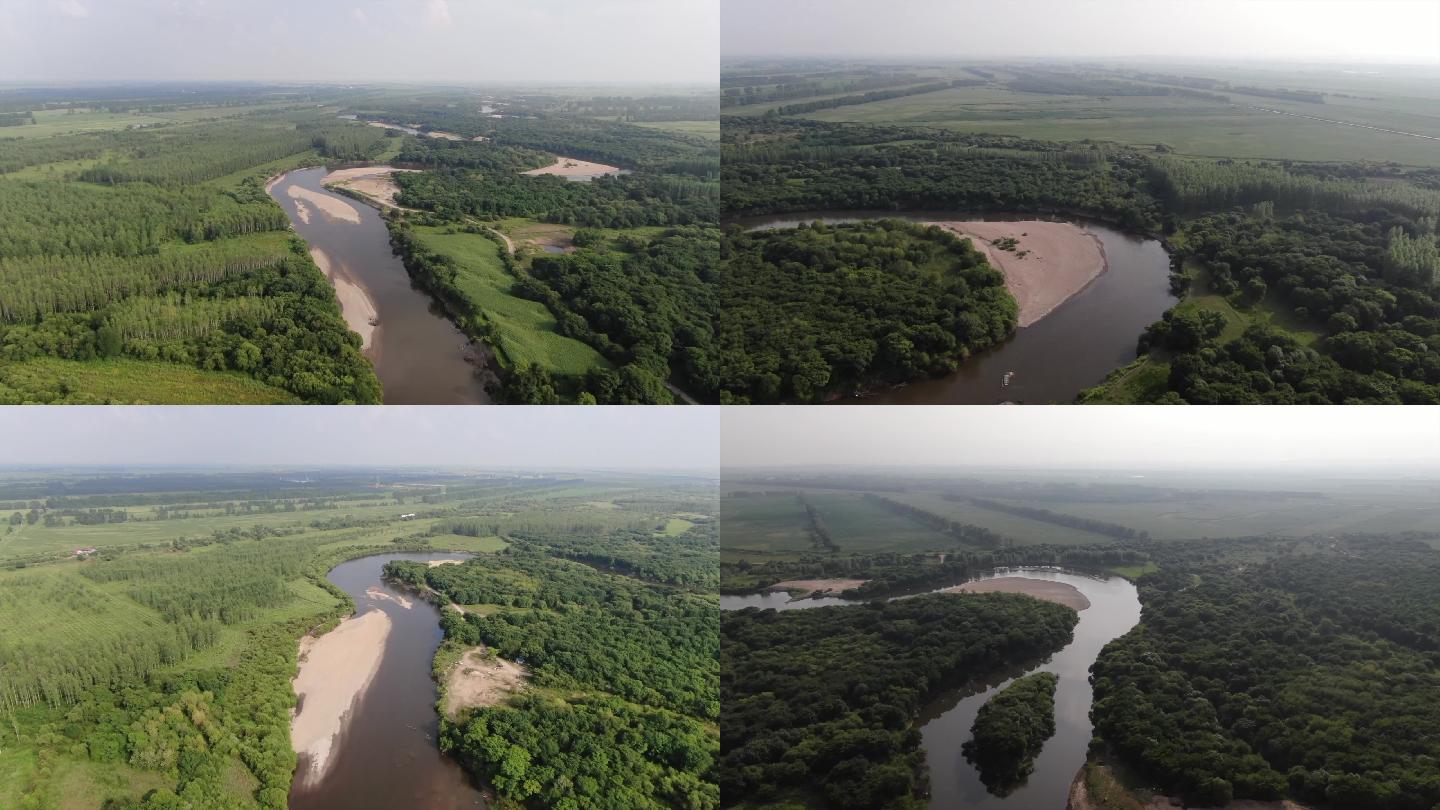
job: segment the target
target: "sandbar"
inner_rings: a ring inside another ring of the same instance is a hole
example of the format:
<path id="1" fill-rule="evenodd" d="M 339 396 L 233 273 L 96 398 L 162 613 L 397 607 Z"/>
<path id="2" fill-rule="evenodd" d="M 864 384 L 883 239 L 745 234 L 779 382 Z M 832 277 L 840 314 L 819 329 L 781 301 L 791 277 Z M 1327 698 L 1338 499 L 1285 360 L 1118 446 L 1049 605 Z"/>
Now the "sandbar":
<path id="1" fill-rule="evenodd" d="M 419 171 L 412 169 L 398 169 L 388 166 L 370 166 L 336 170 L 329 173 L 322 179 L 322 185 L 344 187 L 359 193 L 387 207 L 404 208 L 397 204 L 395 198 L 399 190 L 393 179 L 393 173 L 403 171 Z"/>
<path id="2" fill-rule="evenodd" d="M 462 709 L 494 705 L 500 703 L 523 687 L 527 674 L 522 666 L 489 653 L 484 647 L 475 647 L 466 651 L 447 675 L 444 708 L 445 714 L 453 720 Z"/>
<path id="3" fill-rule="evenodd" d="M 300 701 L 291 723 L 292 744 L 301 761 L 296 774 L 296 782 L 309 785 L 323 778 L 330 764 L 330 754 L 351 712 L 379 669 L 391 625 L 388 615 L 377 609 L 358 616 L 345 619 L 335 629 L 321 637 L 307 636 L 300 640 L 299 671 L 291 684 Z"/>
<path id="4" fill-rule="evenodd" d="M 409 599 L 403 596 L 393 596 L 383 591 L 376 587 L 372 586 L 366 590 L 366 596 L 372 599 L 377 599 L 395 602 L 405 609 L 411 609 L 414 603 Z"/>
<path id="5" fill-rule="evenodd" d="M 341 306 L 342 316 L 351 330 L 360 335 L 362 339 L 362 350 L 367 350 L 371 347 L 378 320 L 377 309 L 365 289 L 353 281 L 338 264 L 332 263 L 326 253 L 318 248 L 311 248 L 310 254 L 317 265 L 331 282 Z"/>
<path id="6" fill-rule="evenodd" d="M 1019 306 L 1018 327 L 1033 325 L 1083 289 L 1107 268 L 1103 246 L 1096 235 L 1081 227 L 1067 222 L 1031 221 L 946 221 L 930 223 L 971 238 L 972 245 L 986 255 L 990 264 L 1003 273 L 1007 287 Z M 1019 240 L 1014 251 L 1001 250 L 992 241 L 1008 237 Z"/>
<path id="7" fill-rule="evenodd" d="M 1001 577 L 968 582 L 943 590 L 950 592 L 986 593 L 993 592 L 1020 593 L 1039 599 L 1064 605 L 1081 612 L 1091 606 L 1088 598 L 1073 586 L 1062 582 L 1021 577 Z"/>
<path id="8" fill-rule="evenodd" d="M 618 167 L 570 158 L 557 156 L 554 163 L 549 166 L 521 172 L 525 175 L 555 175 L 565 177 L 591 177 L 620 172 Z"/>
<path id="9" fill-rule="evenodd" d="M 831 578 L 827 579 L 789 580 L 776 583 L 770 586 L 769 590 L 802 591 L 808 594 L 839 592 L 860 586 L 869 581 L 862 579 Z"/>
<path id="10" fill-rule="evenodd" d="M 330 220 L 338 220 L 354 224 L 359 224 L 361 219 L 359 210 L 348 203 L 331 195 L 319 193 L 296 185 L 291 185 L 287 191 L 288 196 L 298 201 L 302 200 L 309 203 L 318 209 Z"/>

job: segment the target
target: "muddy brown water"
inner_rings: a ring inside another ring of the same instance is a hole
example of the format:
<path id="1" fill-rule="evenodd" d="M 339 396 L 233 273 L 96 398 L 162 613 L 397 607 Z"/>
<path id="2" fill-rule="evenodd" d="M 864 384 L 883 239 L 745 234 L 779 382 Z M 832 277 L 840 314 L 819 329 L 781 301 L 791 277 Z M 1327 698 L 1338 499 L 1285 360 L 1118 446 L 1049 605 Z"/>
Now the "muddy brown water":
<path id="1" fill-rule="evenodd" d="M 324 168 L 311 168 L 286 173 L 269 193 L 282 206 L 298 234 L 313 248 L 321 249 L 340 272 L 365 290 L 377 310 L 377 323 L 368 355 L 382 384 L 385 404 L 482 404 L 490 402 L 483 385 L 483 369 L 470 360 L 478 355 L 464 334 L 440 313 L 428 295 L 414 286 L 400 259 L 392 254 L 387 228 L 378 212 L 368 204 L 325 190 L 320 183 L 328 171 Z M 329 219 L 317 206 L 310 205 L 308 224 L 297 215 L 296 200 L 287 193 L 292 185 L 341 201 L 360 212 L 360 223 Z"/>
<path id="2" fill-rule="evenodd" d="M 983 808 L 1010 810 L 1055 810 L 1066 807 L 1070 785 L 1084 761 L 1093 730 L 1088 716 L 1093 698 L 1088 671 L 1104 645 L 1137 625 L 1141 610 L 1135 586 L 1123 578 L 1052 569 L 1019 568 L 995 570 L 975 579 L 1015 576 L 1062 582 L 1074 586 L 1090 600 L 1090 607 L 1081 612 L 1070 643 L 1047 659 L 996 678 L 976 692 L 974 687 L 942 695 L 925 707 L 917 721 L 930 774 L 931 810 Z M 989 794 L 973 765 L 966 761 L 961 751 L 980 706 L 1016 677 L 1040 671 L 1053 672 L 1059 676 L 1055 698 L 1056 733 L 1045 743 L 1025 784 L 1004 797 Z M 833 597 L 793 600 L 784 592 L 721 596 L 721 609 L 730 610 L 753 607 L 787 610 L 862 603 Z"/>
<path id="3" fill-rule="evenodd" d="M 914 221 L 1004 221 L 1040 219 L 1068 222 L 1084 227 L 1100 239 L 1107 259 L 1107 269 L 1085 288 L 1035 324 L 1017 330 L 1011 338 L 966 360 L 957 371 L 943 377 L 839 398 L 836 404 L 992 404 L 1005 402 L 1038 404 L 1071 402 L 1084 389 L 1100 383 L 1108 373 L 1134 360 L 1137 341 L 1144 329 L 1177 302 L 1169 288 L 1169 256 L 1159 241 L 1132 235 L 1098 223 L 1073 218 L 1032 215 L 998 215 L 948 211 L 899 213 L 882 211 L 819 211 L 735 219 L 735 223 L 753 230 L 783 228 L 819 221 L 837 223 L 892 218 Z"/>
<path id="4" fill-rule="evenodd" d="M 326 577 L 354 599 L 358 615 L 374 610 L 385 611 L 392 622 L 379 669 L 368 687 L 357 699 L 331 754 L 331 764 L 324 778 L 313 785 L 293 786 L 289 799 L 290 810 L 364 810 L 368 808 L 405 808 L 409 810 L 474 810 L 488 808 L 481 790 L 455 761 L 441 754 L 437 746 L 438 716 L 435 707 L 438 692 L 431 676 L 432 658 L 443 637 L 436 608 L 423 600 L 390 587 L 380 577 L 384 564 L 393 560 L 463 559 L 468 555 L 399 553 L 365 557 L 339 564 Z M 374 587 L 393 599 L 375 599 L 365 593 Z M 408 598 L 413 606 L 407 610 L 394 597 Z"/>

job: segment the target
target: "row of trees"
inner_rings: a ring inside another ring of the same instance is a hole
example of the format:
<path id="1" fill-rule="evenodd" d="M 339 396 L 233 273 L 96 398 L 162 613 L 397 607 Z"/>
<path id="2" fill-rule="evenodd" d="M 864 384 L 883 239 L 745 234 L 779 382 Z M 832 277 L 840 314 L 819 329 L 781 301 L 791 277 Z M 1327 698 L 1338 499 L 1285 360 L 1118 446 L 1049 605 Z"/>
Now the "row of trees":
<path id="1" fill-rule="evenodd" d="M 1140 531 L 1121 525 L 1095 519 L 1056 512 L 1041 508 L 980 498 L 970 498 L 973 503 L 983 508 L 1015 515 L 1031 519 L 1111 537 L 1118 540 L 1149 540 L 1148 532 Z"/>

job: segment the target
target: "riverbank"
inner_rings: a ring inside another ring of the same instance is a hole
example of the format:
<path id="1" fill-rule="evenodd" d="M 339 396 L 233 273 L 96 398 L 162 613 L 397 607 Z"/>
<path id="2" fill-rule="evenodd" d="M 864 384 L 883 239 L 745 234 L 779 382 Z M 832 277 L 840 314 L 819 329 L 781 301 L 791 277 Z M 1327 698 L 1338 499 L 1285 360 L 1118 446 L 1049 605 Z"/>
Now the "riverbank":
<path id="1" fill-rule="evenodd" d="M 805 597 L 813 596 L 817 594 L 836 593 L 858 587 L 864 584 L 870 580 L 857 579 L 831 578 L 826 579 L 790 580 L 778 582 L 770 586 L 767 590 L 774 591 L 800 592 Z"/>
<path id="2" fill-rule="evenodd" d="M 299 670 L 291 685 L 299 701 L 291 722 L 292 746 L 300 759 L 295 779 L 302 786 L 322 781 L 331 763 L 331 754 L 352 710 L 378 671 L 391 628 L 391 619 L 384 611 L 373 610 L 360 616 L 345 619 L 333 630 L 320 637 L 307 636 L 300 641 Z"/>
<path id="3" fill-rule="evenodd" d="M 989 593 L 997 592 L 1006 593 L 1020 593 L 1042 600 L 1064 605 L 1078 612 L 1090 608 L 1090 601 L 1080 590 L 1067 583 L 1050 580 L 1041 580 L 1022 577 L 1000 577 L 967 582 L 944 590 L 944 592 Z"/>
<path id="4" fill-rule="evenodd" d="M 971 238 L 972 245 L 986 256 L 991 265 L 1001 271 L 1005 278 L 1007 287 L 1019 306 L 1018 326 L 1022 329 L 1039 321 L 1086 287 L 1107 268 L 1105 252 L 1099 237 L 1082 227 L 1071 223 L 1034 220 L 1017 221 L 940 221 L 932 223 L 962 236 Z M 1011 249 L 1003 249 L 995 242 L 1013 240 Z"/>
<path id="5" fill-rule="evenodd" d="M 329 256 L 320 248 L 310 248 L 310 254 L 315 263 L 329 280 L 334 288 L 342 310 L 342 316 L 351 330 L 360 335 L 362 342 L 362 351 L 370 351 L 378 321 L 378 310 L 366 290 L 352 279 L 339 263 L 332 262 Z"/>

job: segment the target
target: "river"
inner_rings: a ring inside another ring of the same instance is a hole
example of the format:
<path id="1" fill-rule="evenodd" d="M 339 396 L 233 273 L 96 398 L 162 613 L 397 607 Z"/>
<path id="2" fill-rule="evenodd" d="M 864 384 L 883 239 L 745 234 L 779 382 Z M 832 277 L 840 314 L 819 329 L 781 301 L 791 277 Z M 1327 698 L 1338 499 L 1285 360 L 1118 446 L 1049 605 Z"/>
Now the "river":
<path id="1" fill-rule="evenodd" d="M 959 808 L 1002 808 L 1006 810 L 1057 810 L 1066 806 L 1070 785 L 1084 761 L 1092 733 L 1089 712 L 1093 696 L 1088 672 L 1103 646 L 1139 623 L 1140 607 L 1135 586 L 1123 578 L 1052 569 L 1018 568 L 996 570 L 974 579 L 1013 576 L 1064 582 L 1081 591 L 1091 604 L 1081 612 L 1071 642 L 1044 662 L 1006 677 L 973 694 L 951 693 L 935 699 L 923 710 L 917 722 L 930 772 L 930 807 L 936 810 Z M 1059 675 L 1055 699 L 1056 732 L 1045 744 L 1026 783 L 1003 798 L 990 794 L 982 784 L 977 770 L 965 760 L 960 748 L 969 737 L 976 713 L 984 702 L 1018 676 L 1041 670 Z M 783 610 L 862 602 L 835 598 L 792 600 L 784 593 L 721 596 L 721 608 L 772 607 Z"/>
<path id="2" fill-rule="evenodd" d="M 846 396 L 837 401 L 846 404 L 970 404 L 1071 402 L 1081 390 L 1099 384 L 1109 372 L 1134 360 L 1137 341 L 1144 329 L 1177 302 L 1169 289 L 1169 257 L 1160 241 L 1128 234 L 1099 223 L 1071 218 L 1036 215 L 992 215 L 958 212 L 818 211 L 735 219 L 736 223 L 752 229 L 793 227 L 801 222 L 850 222 L 881 218 L 927 221 L 1047 219 L 1081 225 L 1101 240 L 1108 268 L 1090 284 L 1038 322 L 1019 330 L 1002 344 L 974 355 L 952 374 L 858 397 Z M 1013 372 L 1008 385 L 1004 384 L 1006 372 Z"/>
<path id="3" fill-rule="evenodd" d="M 414 287 L 400 259 L 392 254 L 387 227 L 373 207 L 324 189 L 320 183 L 328 171 L 323 167 L 290 171 L 270 187 L 270 195 L 282 206 L 298 234 L 313 248 L 323 252 L 342 284 L 357 286 L 373 306 L 375 317 L 370 346 L 365 350 L 382 384 L 385 404 L 480 404 L 489 402 L 477 363 L 482 355 L 454 325 L 436 310 L 429 296 Z M 315 204 L 314 195 L 336 200 L 358 213 L 359 221 L 329 216 Z M 292 187 L 303 191 L 301 200 L 291 194 Z"/>
<path id="4" fill-rule="evenodd" d="M 312 785 L 295 784 L 288 799 L 291 810 L 349 810 L 368 807 L 403 807 L 412 810 L 470 810 L 487 807 L 480 791 L 456 762 L 442 755 L 437 746 L 436 686 L 431 676 L 432 658 L 442 639 L 438 612 L 431 604 L 410 593 L 402 593 L 386 585 L 380 574 L 385 563 L 396 560 L 462 559 L 469 555 L 436 553 L 399 553 L 364 557 L 337 565 L 326 577 L 354 599 L 358 616 L 374 610 L 384 611 L 392 621 L 380 666 L 368 687 L 360 695 L 331 754 L 331 763 L 323 779 Z M 390 599 L 366 596 L 372 588 Z M 398 599 L 408 599 L 413 607 L 405 608 Z"/>

